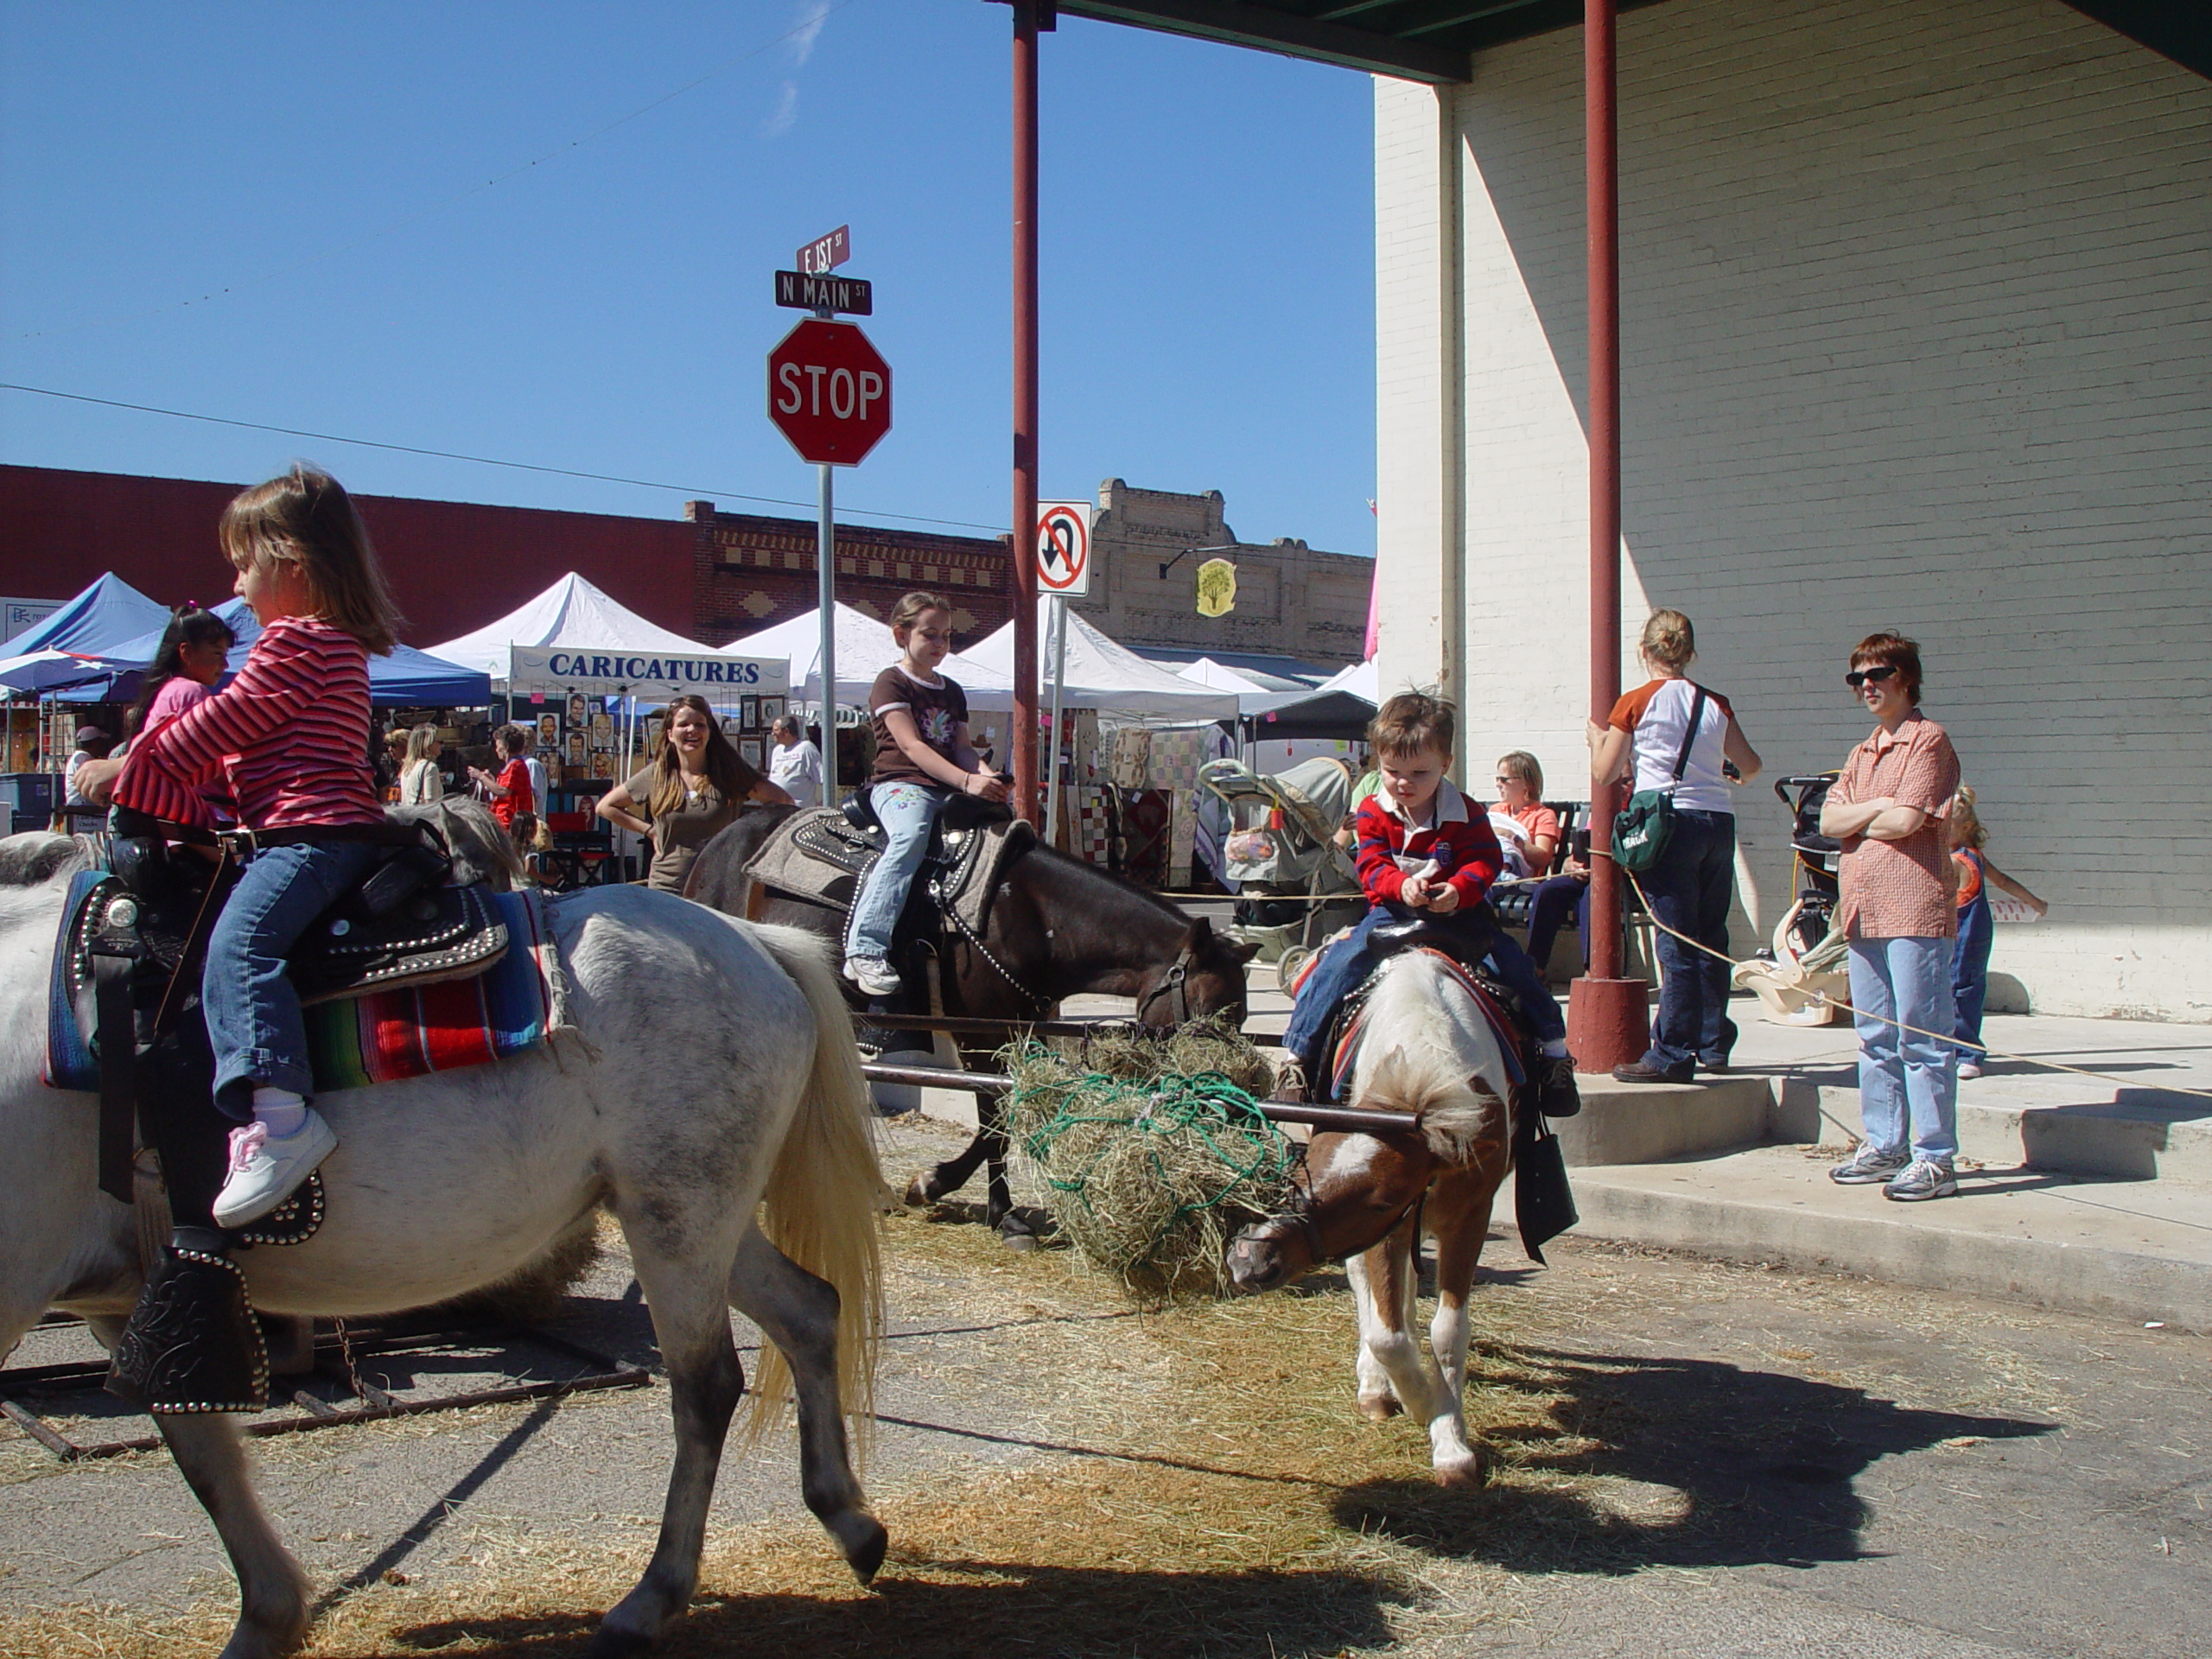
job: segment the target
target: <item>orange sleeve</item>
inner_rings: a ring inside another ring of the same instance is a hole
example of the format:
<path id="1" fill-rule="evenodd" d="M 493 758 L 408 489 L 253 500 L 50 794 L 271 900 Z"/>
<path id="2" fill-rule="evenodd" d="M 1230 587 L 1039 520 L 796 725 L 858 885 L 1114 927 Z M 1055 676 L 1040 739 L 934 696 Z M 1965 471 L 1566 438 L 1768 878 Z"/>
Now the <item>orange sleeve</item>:
<path id="1" fill-rule="evenodd" d="M 1632 732 L 1662 682 L 1654 680 L 1623 695 L 1612 708 L 1608 722 L 1612 728 Z"/>

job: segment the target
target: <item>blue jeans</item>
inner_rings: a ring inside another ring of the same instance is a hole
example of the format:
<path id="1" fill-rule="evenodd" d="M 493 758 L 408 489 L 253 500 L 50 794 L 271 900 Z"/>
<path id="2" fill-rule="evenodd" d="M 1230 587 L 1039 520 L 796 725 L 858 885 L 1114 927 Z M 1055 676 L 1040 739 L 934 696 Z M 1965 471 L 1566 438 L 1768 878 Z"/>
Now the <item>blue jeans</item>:
<path id="1" fill-rule="evenodd" d="M 856 894 L 847 931 L 846 953 L 849 957 L 888 958 L 894 931 L 916 874 L 927 851 L 934 823 L 950 798 L 950 791 L 900 781 L 874 785 L 869 799 L 888 837 L 888 845 Z"/>
<path id="2" fill-rule="evenodd" d="M 1727 918 L 1732 891 L 1735 836 L 1733 814 L 1696 810 L 1677 810 L 1671 836 L 1656 865 L 1637 877 L 1654 918 L 1726 957 L 1728 947 Z M 1675 1072 L 1700 1061 L 1709 1065 L 1725 1065 L 1738 1032 L 1726 1014 L 1731 966 L 1656 929 L 1655 944 L 1662 975 L 1660 1004 L 1644 1065 Z"/>
<path id="3" fill-rule="evenodd" d="M 1912 1156 L 1948 1164 L 1956 1154 L 1955 1048 L 1948 1040 L 1899 1031 L 1885 1015 L 1936 1033 L 1953 1030 L 1952 939 L 1936 937 L 1852 939 L 1849 948 L 1850 988 L 1859 1041 L 1862 1123 L 1866 1142 L 1883 1153 L 1903 1151 L 1910 1126 Z"/>
<path id="4" fill-rule="evenodd" d="M 1586 880 L 1570 875 L 1547 877 L 1537 887 L 1531 902 L 1528 936 L 1528 954 L 1541 973 L 1549 961 L 1557 932 L 1569 913 L 1574 914 L 1586 967 L 1588 962 L 1590 887 Z"/>
<path id="5" fill-rule="evenodd" d="M 314 1086 L 301 1004 L 286 972 L 286 955 L 317 917 L 353 887 L 373 862 L 378 849 L 363 842 L 334 842 L 280 846 L 255 853 L 238 880 L 210 932 L 201 994 L 215 1064 L 215 1103 L 225 1115 L 240 1122 L 250 1119 L 251 1090 L 259 1084 L 312 1096 Z"/>
<path id="6" fill-rule="evenodd" d="M 1452 927 L 1455 918 L 1394 906 L 1376 905 L 1346 938 L 1328 947 L 1300 988 L 1281 1046 L 1313 1077 L 1320 1058 L 1318 1048 L 1338 1006 L 1372 971 L 1376 962 L 1367 944 L 1372 929 L 1386 922 L 1421 918 Z M 1534 963 L 1516 943 L 1478 923 L 1470 923 L 1490 946 L 1489 961 L 1521 1001 L 1531 1028 L 1540 1041 L 1564 1040 L 1566 1028 L 1556 1003 L 1541 982 Z"/>
<path id="7" fill-rule="evenodd" d="M 1955 1008 L 1954 1036 L 1964 1043 L 1980 1045 L 1987 988 L 1987 971 L 1993 943 L 1993 919 L 1986 891 L 1959 914 L 1953 963 L 1953 988 Z M 1978 1063 L 1981 1058 L 1977 1049 L 1962 1049 L 1960 1058 Z"/>

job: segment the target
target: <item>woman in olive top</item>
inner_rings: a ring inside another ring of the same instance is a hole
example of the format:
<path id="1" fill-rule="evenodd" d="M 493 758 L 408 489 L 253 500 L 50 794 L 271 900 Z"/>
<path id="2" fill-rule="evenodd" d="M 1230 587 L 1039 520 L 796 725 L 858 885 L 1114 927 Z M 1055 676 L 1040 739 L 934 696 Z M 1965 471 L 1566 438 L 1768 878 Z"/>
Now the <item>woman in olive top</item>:
<path id="1" fill-rule="evenodd" d="M 600 798 L 598 816 L 637 835 L 652 835 L 655 849 L 646 883 L 655 888 L 680 893 L 701 846 L 735 819 L 741 806 L 749 802 L 791 804 L 790 795 L 746 763 L 720 729 L 709 705 L 699 696 L 685 695 L 673 700 L 666 715 L 660 747 L 652 764 Z"/>

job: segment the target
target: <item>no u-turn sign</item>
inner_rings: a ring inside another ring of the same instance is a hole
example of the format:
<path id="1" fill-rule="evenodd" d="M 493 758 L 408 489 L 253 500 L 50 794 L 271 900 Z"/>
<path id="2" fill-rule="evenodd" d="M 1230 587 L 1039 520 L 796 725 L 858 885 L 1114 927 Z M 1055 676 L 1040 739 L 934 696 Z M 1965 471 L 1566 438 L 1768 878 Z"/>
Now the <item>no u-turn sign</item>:
<path id="1" fill-rule="evenodd" d="M 1064 597 L 1087 595 L 1091 582 L 1090 528 L 1095 508 L 1086 501 L 1039 502 L 1038 535 L 1038 575 L 1039 589 L 1045 594 Z"/>

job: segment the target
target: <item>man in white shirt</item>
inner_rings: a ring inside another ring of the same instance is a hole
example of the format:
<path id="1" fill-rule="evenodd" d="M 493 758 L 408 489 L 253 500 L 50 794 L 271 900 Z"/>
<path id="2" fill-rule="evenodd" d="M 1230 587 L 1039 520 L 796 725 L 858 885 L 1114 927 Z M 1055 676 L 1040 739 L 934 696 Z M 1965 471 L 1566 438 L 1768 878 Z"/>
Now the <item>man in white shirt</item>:
<path id="1" fill-rule="evenodd" d="M 533 795 L 534 810 L 542 821 L 550 809 L 549 793 L 550 785 L 548 769 L 536 753 L 525 755 L 525 766 L 529 774 Z"/>
<path id="2" fill-rule="evenodd" d="M 800 808 L 817 805 L 823 773 L 823 758 L 816 744 L 802 736 L 796 720 L 788 715 L 777 718 L 772 728 L 773 744 L 769 754 L 768 774 L 770 781 L 782 787 Z"/>

